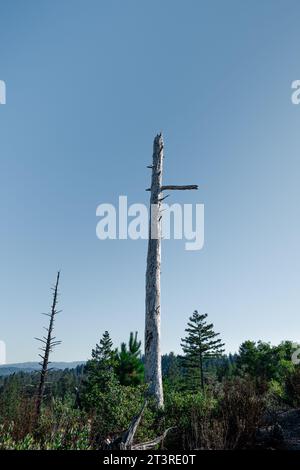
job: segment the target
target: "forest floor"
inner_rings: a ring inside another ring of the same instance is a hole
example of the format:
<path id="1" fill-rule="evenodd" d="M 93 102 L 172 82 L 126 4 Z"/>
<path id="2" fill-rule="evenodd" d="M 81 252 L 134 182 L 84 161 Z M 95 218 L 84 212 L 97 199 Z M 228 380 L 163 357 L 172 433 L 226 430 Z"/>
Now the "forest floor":
<path id="1" fill-rule="evenodd" d="M 282 413 L 278 416 L 278 423 L 282 429 L 283 439 L 280 448 L 284 450 L 300 450 L 300 409 L 295 409 L 297 410 L 292 410 L 286 411 Z"/>
<path id="2" fill-rule="evenodd" d="M 276 413 L 276 418 L 274 415 L 272 420 L 273 424 L 259 429 L 257 439 L 258 448 L 272 450 L 300 450 L 300 409 L 292 409 L 279 412 Z"/>

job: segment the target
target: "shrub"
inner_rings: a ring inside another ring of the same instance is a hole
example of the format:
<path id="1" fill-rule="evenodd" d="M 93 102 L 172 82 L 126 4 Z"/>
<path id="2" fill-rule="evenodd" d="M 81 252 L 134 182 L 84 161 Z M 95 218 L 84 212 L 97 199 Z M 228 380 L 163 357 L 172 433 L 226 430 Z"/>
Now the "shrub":
<path id="1" fill-rule="evenodd" d="M 225 381 L 223 388 L 223 392 L 219 404 L 219 414 L 223 428 L 224 436 L 224 442 L 223 447 L 226 449 L 244 448 L 253 446 L 255 439 L 255 435 L 258 428 L 262 422 L 265 409 L 265 398 L 257 389 L 255 383 L 249 378 L 234 378 L 236 379 Z"/>
<path id="2" fill-rule="evenodd" d="M 173 448 L 178 448 L 191 450 L 200 449 L 234 449 L 251 447 L 254 443 L 256 430 L 260 426 L 265 408 L 265 401 L 256 388 L 254 382 L 240 377 L 227 381 L 214 392 L 198 393 L 171 393 L 166 400 L 166 420 L 169 425 L 177 427 L 176 438 L 169 445 Z"/>
<path id="3" fill-rule="evenodd" d="M 207 416 L 211 414 L 217 403 L 215 399 L 201 392 L 195 393 L 184 391 L 186 392 L 170 392 L 166 395 L 165 404 L 165 421 L 166 427 L 176 427 L 176 437 L 175 441 L 170 443 L 170 439 L 168 439 L 169 445 L 175 448 L 188 449 L 193 449 L 200 448 L 202 443 L 201 425 L 205 420 Z"/>
<path id="4" fill-rule="evenodd" d="M 300 406 L 300 368 L 298 365 L 287 377 L 285 383 L 285 392 L 287 401 L 291 406 L 298 407 Z"/>

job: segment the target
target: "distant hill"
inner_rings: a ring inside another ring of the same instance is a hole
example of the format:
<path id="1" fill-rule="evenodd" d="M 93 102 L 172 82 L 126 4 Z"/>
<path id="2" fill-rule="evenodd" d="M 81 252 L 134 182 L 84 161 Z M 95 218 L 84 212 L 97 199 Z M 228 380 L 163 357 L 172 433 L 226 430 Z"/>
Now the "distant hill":
<path id="1" fill-rule="evenodd" d="M 27 362 L 23 363 L 18 363 L 12 364 L 0 365 L 0 376 L 10 375 L 14 373 L 21 372 L 32 372 L 40 370 L 41 366 L 36 362 Z M 72 362 L 54 362 L 50 364 L 50 367 L 57 370 L 69 369 L 73 369 L 80 365 L 84 364 L 84 361 L 76 361 Z"/>

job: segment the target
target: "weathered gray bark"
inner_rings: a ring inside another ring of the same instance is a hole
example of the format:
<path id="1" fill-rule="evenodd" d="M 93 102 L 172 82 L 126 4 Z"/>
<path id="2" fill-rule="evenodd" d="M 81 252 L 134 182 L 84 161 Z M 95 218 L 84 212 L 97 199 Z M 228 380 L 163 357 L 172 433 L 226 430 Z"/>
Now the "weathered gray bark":
<path id="1" fill-rule="evenodd" d="M 163 150 L 164 146 L 163 141 L 162 134 L 158 134 L 154 139 L 153 150 L 153 163 L 148 168 L 152 169 L 151 189 L 150 205 L 150 216 L 146 279 L 146 307 L 145 330 L 145 377 L 146 381 L 149 385 L 148 392 L 155 400 L 158 407 L 162 408 L 164 404 L 163 395 L 161 363 L 160 336 L 161 310 L 160 300 L 160 277 L 161 255 L 161 206 L 162 202 L 167 196 L 163 197 L 162 190 L 191 190 L 198 189 L 198 185 L 190 185 L 180 186 L 172 185 L 162 186 L 163 156 Z"/>
<path id="2" fill-rule="evenodd" d="M 175 427 L 171 427 L 167 429 L 166 430 L 162 435 L 150 441 L 133 445 L 132 444 L 131 450 L 150 450 L 156 448 L 159 444 L 163 443 L 163 442 L 170 430 L 175 429 Z"/>
<path id="3" fill-rule="evenodd" d="M 149 385 L 149 394 L 155 398 L 158 407 L 163 407 L 163 394 L 161 364 L 160 337 L 160 276 L 161 254 L 161 213 L 160 215 L 163 160 L 163 139 L 160 133 L 154 139 L 151 189 L 150 208 L 149 235 L 147 260 L 146 283 L 146 307 L 145 330 L 145 377 L 146 381 Z"/>

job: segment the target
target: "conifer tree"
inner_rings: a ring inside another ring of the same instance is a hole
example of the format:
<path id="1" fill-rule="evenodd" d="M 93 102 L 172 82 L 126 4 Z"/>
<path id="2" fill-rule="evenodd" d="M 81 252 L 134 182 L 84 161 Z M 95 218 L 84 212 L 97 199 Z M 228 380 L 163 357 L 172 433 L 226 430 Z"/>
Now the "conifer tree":
<path id="1" fill-rule="evenodd" d="M 96 344 L 95 349 L 92 349 L 92 359 L 98 362 L 104 363 L 113 361 L 114 352 L 113 349 L 113 343 L 111 339 L 108 331 L 105 331 L 100 340 L 99 344 Z"/>
<path id="2" fill-rule="evenodd" d="M 126 344 L 122 342 L 120 352 L 118 352 L 117 359 L 116 372 L 121 385 L 137 385 L 143 382 L 144 376 L 144 368 L 143 364 L 141 360 L 141 341 L 138 341 L 137 337 L 138 333 L 136 331 L 135 335 L 131 331 L 128 346 L 128 350 Z"/>
<path id="3" fill-rule="evenodd" d="M 83 401 L 88 405 L 86 406 L 92 405 L 96 402 L 100 394 L 106 392 L 110 387 L 117 383 L 117 379 L 114 370 L 116 363 L 116 352 L 113 348 L 113 344 L 109 334 L 106 330 L 99 342 L 92 351 L 92 359 L 86 362 L 85 371 L 86 377 L 82 384 L 83 388 Z"/>
<path id="4" fill-rule="evenodd" d="M 185 355 L 184 358 L 184 365 L 188 371 L 198 370 L 200 375 L 200 381 L 201 389 L 204 390 L 204 362 L 206 358 L 218 357 L 222 356 L 224 349 L 223 350 L 224 343 L 222 343 L 220 338 L 216 338 L 220 334 L 213 331 L 213 324 L 209 324 L 206 322 L 207 314 L 199 314 L 198 311 L 194 311 L 193 315 L 189 318 L 188 327 L 185 329 L 187 336 L 181 339 L 181 346 Z"/>

